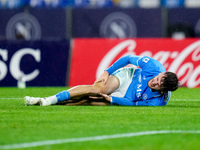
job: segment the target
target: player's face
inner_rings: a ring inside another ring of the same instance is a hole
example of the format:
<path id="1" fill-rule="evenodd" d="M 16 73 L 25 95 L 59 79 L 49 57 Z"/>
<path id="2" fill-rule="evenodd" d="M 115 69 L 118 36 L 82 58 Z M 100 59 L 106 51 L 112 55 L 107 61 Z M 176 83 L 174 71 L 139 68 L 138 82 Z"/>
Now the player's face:
<path id="1" fill-rule="evenodd" d="M 157 75 L 157 76 L 153 78 L 148 81 L 148 85 L 150 88 L 158 91 L 161 90 L 163 82 L 164 72 L 163 73 L 159 73 L 159 75 Z"/>

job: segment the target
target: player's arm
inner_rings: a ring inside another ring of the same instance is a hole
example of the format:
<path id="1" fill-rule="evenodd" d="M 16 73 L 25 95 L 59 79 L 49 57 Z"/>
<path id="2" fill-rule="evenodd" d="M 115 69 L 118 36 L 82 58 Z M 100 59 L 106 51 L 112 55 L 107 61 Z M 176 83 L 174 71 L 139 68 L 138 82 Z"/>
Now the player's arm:
<path id="1" fill-rule="evenodd" d="M 157 98 L 149 100 L 142 100 L 136 101 L 132 101 L 126 98 L 114 97 L 112 97 L 111 104 L 116 105 L 132 106 L 160 106 L 159 104 L 159 100 L 158 102 Z"/>
<path id="2" fill-rule="evenodd" d="M 106 84 L 109 74 L 107 71 L 104 71 L 102 75 L 101 73 L 101 76 L 94 82 L 96 83 L 100 82 L 104 82 L 104 84 Z"/>
<path id="3" fill-rule="evenodd" d="M 121 105 L 130 106 L 134 106 L 134 103 L 128 99 L 126 98 L 122 98 L 118 97 L 110 96 L 109 95 L 100 93 L 101 96 L 103 97 L 112 104 L 115 105 Z"/>
<path id="4" fill-rule="evenodd" d="M 164 106 L 163 104 L 161 105 L 160 101 L 162 98 L 163 97 L 158 97 L 150 99 L 151 100 L 147 100 L 131 101 L 130 99 L 126 98 L 118 97 L 110 96 L 106 94 L 99 94 L 103 97 L 113 105 L 131 106 Z"/>
<path id="5" fill-rule="evenodd" d="M 105 70 L 110 74 L 108 75 L 112 74 L 112 73 L 120 68 L 124 67 L 129 64 L 134 64 L 132 65 L 138 66 L 138 61 L 141 57 L 139 56 L 131 55 L 127 55 L 119 59 L 114 63 L 113 62 L 113 66 L 112 64 L 108 69 Z"/>
<path id="6" fill-rule="evenodd" d="M 103 72 L 103 74 L 94 82 L 96 83 L 100 82 L 104 82 L 105 85 L 108 78 L 108 76 L 118 69 L 123 67 L 129 64 L 134 64 L 132 65 L 138 66 L 138 61 L 141 57 L 133 55 L 129 55 L 125 56 L 116 61 L 116 62 Z"/>

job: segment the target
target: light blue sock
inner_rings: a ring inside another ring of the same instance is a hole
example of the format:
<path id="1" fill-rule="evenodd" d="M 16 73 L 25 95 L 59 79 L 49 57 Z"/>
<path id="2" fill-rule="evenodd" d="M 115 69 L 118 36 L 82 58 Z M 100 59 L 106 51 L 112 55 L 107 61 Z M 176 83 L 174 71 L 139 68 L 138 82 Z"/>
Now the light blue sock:
<path id="1" fill-rule="evenodd" d="M 56 96 L 58 101 L 60 101 L 69 100 L 70 98 L 70 93 L 66 90 L 64 91 L 63 91 L 57 94 Z"/>

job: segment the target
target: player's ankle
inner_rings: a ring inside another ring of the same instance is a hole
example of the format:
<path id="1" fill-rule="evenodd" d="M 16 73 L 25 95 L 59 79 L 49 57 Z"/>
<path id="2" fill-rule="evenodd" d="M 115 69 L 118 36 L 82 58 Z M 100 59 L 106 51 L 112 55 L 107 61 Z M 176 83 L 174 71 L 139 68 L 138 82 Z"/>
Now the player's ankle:
<path id="1" fill-rule="evenodd" d="M 62 101 L 71 99 L 70 98 L 70 93 L 66 90 L 64 91 L 63 91 L 59 93 L 56 95 L 57 99 L 57 101 Z"/>

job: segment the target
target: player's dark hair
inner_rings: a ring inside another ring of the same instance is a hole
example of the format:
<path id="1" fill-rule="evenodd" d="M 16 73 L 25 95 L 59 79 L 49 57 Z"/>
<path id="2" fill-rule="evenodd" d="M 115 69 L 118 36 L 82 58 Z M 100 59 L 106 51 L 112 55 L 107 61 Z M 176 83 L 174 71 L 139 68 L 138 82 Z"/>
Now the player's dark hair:
<path id="1" fill-rule="evenodd" d="M 174 91 L 177 89 L 178 89 L 179 85 L 179 83 L 178 78 L 176 74 L 172 72 L 165 72 L 163 79 L 163 81 L 162 88 L 163 86 L 162 90 L 163 92 Z"/>

